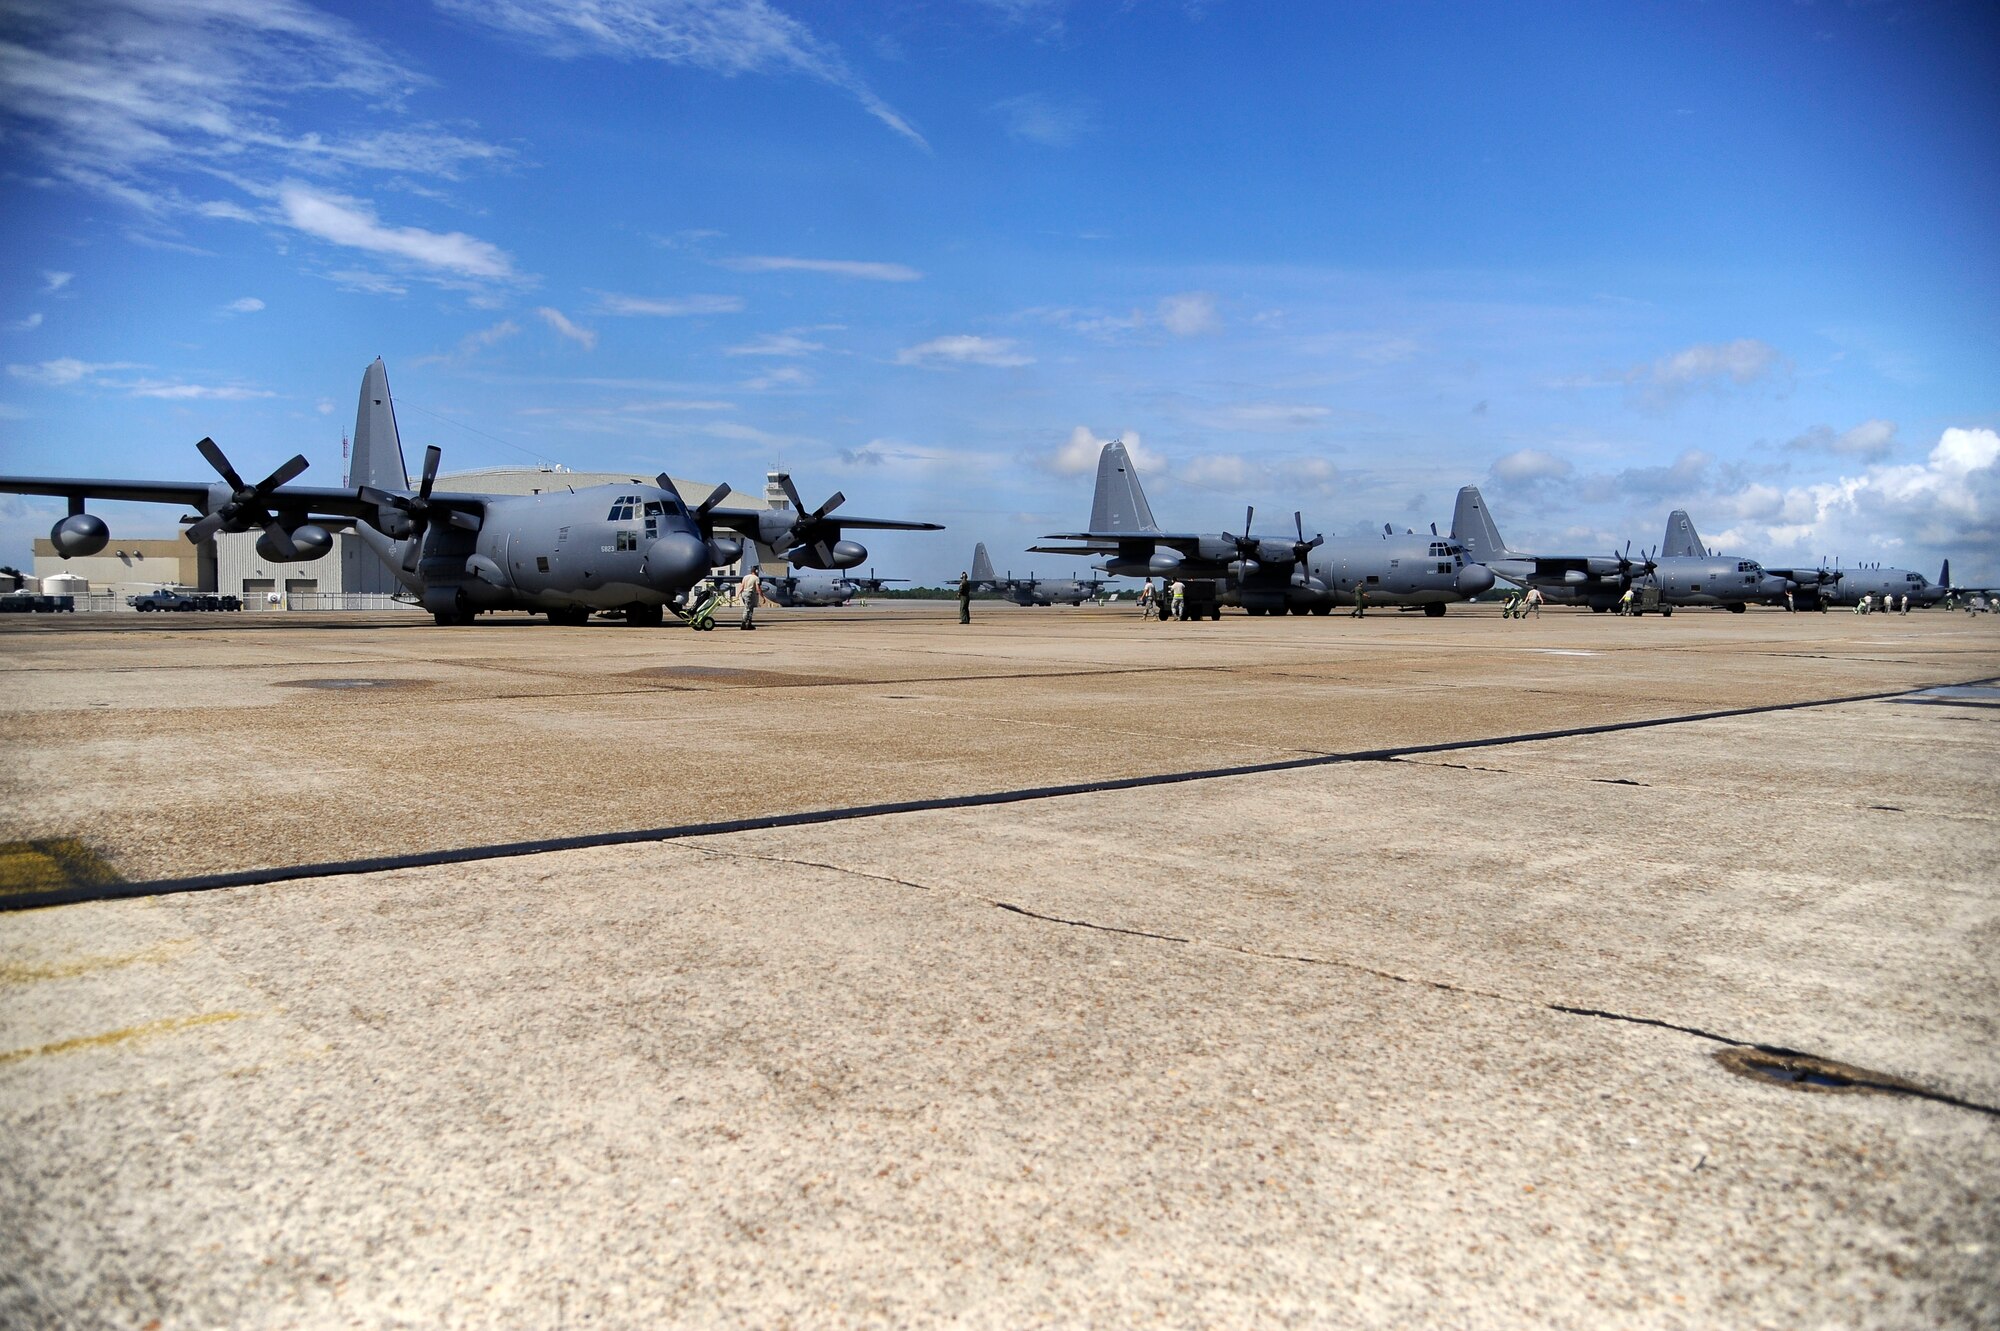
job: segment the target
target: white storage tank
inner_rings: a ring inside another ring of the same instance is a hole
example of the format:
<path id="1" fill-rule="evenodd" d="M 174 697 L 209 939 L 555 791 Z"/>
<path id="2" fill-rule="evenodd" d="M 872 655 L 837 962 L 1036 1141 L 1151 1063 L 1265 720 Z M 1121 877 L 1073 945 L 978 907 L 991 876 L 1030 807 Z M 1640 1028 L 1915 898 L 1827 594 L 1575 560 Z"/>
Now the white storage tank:
<path id="1" fill-rule="evenodd" d="M 63 573 L 58 573 L 43 577 L 40 581 L 42 594 L 51 596 L 62 595 L 83 596 L 89 594 L 90 584 L 88 579 L 78 575 Z"/>

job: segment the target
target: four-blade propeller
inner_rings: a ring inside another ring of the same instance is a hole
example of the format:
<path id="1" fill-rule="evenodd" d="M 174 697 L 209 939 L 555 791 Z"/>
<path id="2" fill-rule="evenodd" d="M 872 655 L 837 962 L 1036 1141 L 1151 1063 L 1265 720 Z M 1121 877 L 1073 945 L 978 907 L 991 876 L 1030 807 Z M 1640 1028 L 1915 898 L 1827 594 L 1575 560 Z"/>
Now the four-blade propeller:
<path id="1" fill-rule="evenodd" d="M 293 552 L 291 534 L 268 505 L 273 493 L 306 470 L 310 464 L 303 455 L 296 455 L 256 485 L 246 484 L 213 440 L 205 436 L 196 447 L 234 492 L 230 498 L 187 528 L 185 536 L 192 543 L 198 544 L 220 531 L 234 533 L 246 532 L 255 527 L 263 527 L 274 548 L 281 552 Z"/>

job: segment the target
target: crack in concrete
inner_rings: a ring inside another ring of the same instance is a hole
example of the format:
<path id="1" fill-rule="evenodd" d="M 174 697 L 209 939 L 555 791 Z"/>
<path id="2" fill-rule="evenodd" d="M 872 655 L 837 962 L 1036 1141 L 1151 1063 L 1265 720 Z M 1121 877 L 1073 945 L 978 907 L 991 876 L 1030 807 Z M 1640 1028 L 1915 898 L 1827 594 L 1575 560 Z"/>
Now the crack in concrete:
<path id="1" fill-rule="evenodd" d="M 1688 1024 L 1604 1009 L 1564 1004 L 1430 978 L 1402 974 L 1348 959 L 1282 952 L 1207 939 L 1050 914 L 1014 902 L 963 889 L 820 861 L 749 851 L 724 850 L 681 843 L 681 848 L 708 858 L 746 860 L 821 869 L 833 873 L 906 887 L 935 895 L 954 897 L 1041 923 L 1111 935 L 1168 943 L 1282 963 L 1339 969 L 1395 983 L 1565 1015 L 1666 1030 L 1729 1047 L 1786 1057 L 1825 1061 L 1824 1056 L 1777 1045 L 1734 1037 Z M 2000 1119 L 2000 1108 L 1910 1082 L 1856 1078 L 1852 1085 L 1865 1089 L 1922 1099 Z"/>

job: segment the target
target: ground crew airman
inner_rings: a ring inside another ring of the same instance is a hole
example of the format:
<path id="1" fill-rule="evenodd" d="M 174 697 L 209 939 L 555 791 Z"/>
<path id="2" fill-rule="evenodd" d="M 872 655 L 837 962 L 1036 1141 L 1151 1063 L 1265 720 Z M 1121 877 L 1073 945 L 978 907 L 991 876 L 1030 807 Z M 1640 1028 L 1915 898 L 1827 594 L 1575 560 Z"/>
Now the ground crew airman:
<path id="1" fill-rule="evenodd" d="M 1138 595 L 1137 602 L 1141 618 L 1145 618 L 1151 611 L 1155 601 L 1153 581 L 1148 577 Z"/>
<path id="2" fill-rule="evenodd" d="M 1619 614 L 1627 616 L 1632 616 L 1635 593 L 1633 588 L 1627 587 L 1620 600 L 1619 607 Z"/>
<path id="3" fill-rule="evenodd" d="M 1185 599 L 1186 587 L 1183 581 L 1176 579 L 1171 585 L 1170 590 L 1172 609 L 1172 617 L 1177 621 L 1186 621 L 1186 604 Z"/>
<path id="4" fill-rule="evenodd" d="M 762 595 L 760 574 L 762 565 L 753 565 L 743 576 L 739 584 L 739 597 L 743 610 L 739 628 L 743 630 L 754 630 L 755 626 L 753 620 L 754 611 Z"/>
<path id="5" fill-rule="evenodd" d="M 970 624 L 970 608 L 972 588 L 967 572 L 961 571 L 957 587 L 957 592 L 959 611 L 959 624 Z"/>
<path id="6" fill-rule="evenodd" d="M 1357 582 L 1355 588 L 1355 607 L 1350 613 L 1350 617 L 1360 618 L 1365 616 L 1366 592 L 1365 584 Z"/>
<path id="7" fill-rule="evenodd" d="M 1527 590 L 1525 597 L 1525 608 L 1521 614 L 1524 619 L 1528 610 L 1532 610 L 1538 618 L 1543 602 L 1543 598 L 1539 588 L 1530 586 Z"/>

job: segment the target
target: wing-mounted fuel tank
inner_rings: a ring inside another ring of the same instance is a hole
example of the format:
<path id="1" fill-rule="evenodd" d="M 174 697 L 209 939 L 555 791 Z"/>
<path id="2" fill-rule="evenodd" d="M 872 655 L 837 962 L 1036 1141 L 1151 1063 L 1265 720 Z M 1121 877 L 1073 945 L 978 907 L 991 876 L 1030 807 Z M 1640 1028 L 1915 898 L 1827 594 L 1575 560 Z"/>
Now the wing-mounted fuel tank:
<path id="1" fill-rule="evenodd" d="M 54 524 L 50 533 L 50 538 L 57 554 L 63 558 L 82 557 L 96 554 L 105 548 L 111 538 L 108 526 L 101 518 L 83 511 L 79 502 L 73 505 L 75 511 Z"/>

